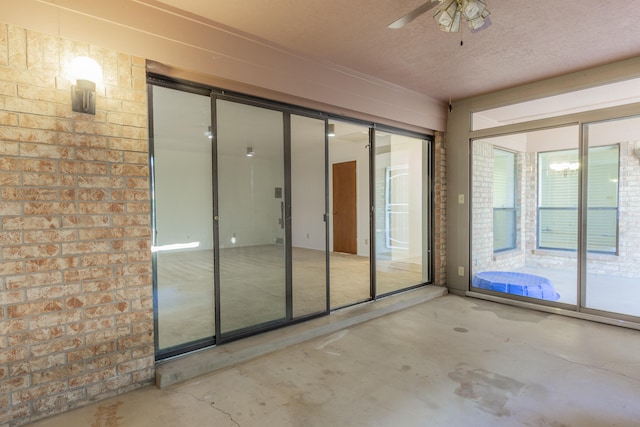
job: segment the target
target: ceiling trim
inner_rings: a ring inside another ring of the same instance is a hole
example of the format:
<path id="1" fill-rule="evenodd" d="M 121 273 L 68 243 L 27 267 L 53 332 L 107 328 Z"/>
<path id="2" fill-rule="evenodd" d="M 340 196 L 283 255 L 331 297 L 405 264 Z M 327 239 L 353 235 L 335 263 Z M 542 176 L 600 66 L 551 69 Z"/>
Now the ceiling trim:
<path id="1" fill-rule="evenodd" d="M 463 109 L 473 112 L 496 108 L 580 90 L 640 77 L 640 56 L 592 68 L 506 89 L 453 102 L 453 109 Z"/>
<path id="2" fill-rule="evenodd" d="M 304 108 L 312 110 L 332 116 L 354 119 L 406 130 L 427 135 L 433 135 L 433 130 L 378 116 L 329 104 L 276 91 L 236 81 L 215 76 L 182 69 L 147 59 L 147 72 L 178 80 L 204 85 L 212 88 L 230 91 L 245 95 L 251 96 Z"/>

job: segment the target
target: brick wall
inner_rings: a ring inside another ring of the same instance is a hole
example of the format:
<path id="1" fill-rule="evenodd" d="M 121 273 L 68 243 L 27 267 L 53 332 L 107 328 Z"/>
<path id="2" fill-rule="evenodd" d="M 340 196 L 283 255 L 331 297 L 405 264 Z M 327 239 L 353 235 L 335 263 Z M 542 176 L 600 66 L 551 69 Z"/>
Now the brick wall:
<path id="1" fill-rule="evenodd" d="M 434 271 L 433 284 L 442 286 L 446 285 L 446 199 L 447 195 L 446 190 L 446 140 L 444 132 L 435 132 L 434 143 L 434 166 L 433 175 L 434 185 L 433 204 L 434 226 L 433 234 L 434 236 L 433 248 L 434 252 Z"/>
<path id="2" fill-rule="evenodd" d="M 145 65 L 142 59 L 95 47 L 0 24 L 0 426 L 18 425 L 152 382 L 154 367 L 152 288 L 150 250 L 150 218 Z M 97 111 L 95 116 L 71 112 L 70 84 L 65 77 L 67 63 L 77 55 L 90 55 L 102 65 L 105 82 L 97 86 Z"/>
<path id="3" fill-rule="evenodd" d="M 516 221 L 516 249 L 497 253 L 493 249 L 493 180 L 494 158 L 493 153 L 494 145 L 488 142 L 480 140 L 473 140 L 472 169 L 473 173 L 472 188 L 472 238 L 471 269 L 472 275 L 478 271 L 495 270 L 514 270 L 525 266 L 525 247 L 523 243 L 526 230 L 523 226 L 523 221 L 527 221 L 530 217 L 522 218 L 522 210 L 518 211 Z M 516 195 L 516 206 L 522 206 L 527 194 L 535 194 L 535 180 L 526 179 L 527 174 L 523 172 L 524 153 L 517 153 L 516 158 L 517 182 Z M 533 182 L 533 190 L 529 187 Z M 535 226 L 535 217 L 533 225 Z"/>

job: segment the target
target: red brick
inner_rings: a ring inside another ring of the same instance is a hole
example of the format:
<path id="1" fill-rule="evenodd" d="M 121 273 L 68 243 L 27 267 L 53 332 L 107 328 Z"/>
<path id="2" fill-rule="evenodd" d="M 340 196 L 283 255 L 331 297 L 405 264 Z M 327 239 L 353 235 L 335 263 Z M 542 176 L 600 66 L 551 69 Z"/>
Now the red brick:
<path id="1" fill-rule="evenodd" d="M 81 292 L 81 284 L 66 283 L 63 285 L 43 286 L 35 287 L 29 287 L 26 291 L 27 300 L 31 302 L 46 299 L 51 299 L 67 297 L 71 295 L 78 294 Z"/>
<path id="2" fill-rule="evenodd" d="M 13 260 L 31 258 L 37 258 L 57 256 L 60 252 L 60 246 L 53 244 L 44 244 L 46 245 L 20 246 L 14 246 L 4 247 L 2 250 L 2 255 L 5 260 Z"/>
<path id="3" fill-rule="evenodd" d="M 121 191 L 117 190 L 113 192 L 113 198 L 117 200 L 138 201 L 150 201 L 149 186 L 149 180 L 146 178 L 141 179 L 139 178 L 128 178 L 126 182 L 128 190 Z"/>
<path id="4" fill-rule="evenodd" d="M 24 262 L 0 262 L 0 275 L 14 275 L 23 273 L 25 269 Z"/>
<path id="5" fill-rule="evenodd" d="M 0 153 L 1 155 L 10 156 L 15 156 L 19 155 L 19 152 L 20 146 L 17 142 L 13 142 L 3 141 L 3 139 L 0 135 Z"/>
<path id="6" fill-rule="evenodd" d="M 53 327 L 40 329 L 25 333 L 10 334 L 9 339 L 9 345 L 12 347 L 20 345 L 27 345 L 44 341 L 48 341 L 57 338 L 59 338 L 64 335 L 64 328 L 60 326 L 55 326 Z"/>
<path id="7" fill-rule="evenodd" d="M 0 365 L 11 363 L 18 361 L 25 360 L 29 357 L 29 352 L 28 348 L 24 347 L 13 347 L 15 348 L 6 349 L 0 352 Z"/>
<path id="8" fill-rule="evenodd" d="M 68 242 L 78 240 L 79 236 L 79 230 L 46 230 L 44 231 L 29 231 L 24 233 L 24 239 L 25 243 L 31 243 L 47 241 L 54 243 L 63 242 Z"/>
<path id="9" fill-rule="evenodd" d="M 21 182 L 21 175 L 17 173 L 0 172 L 0 186 L 19 186 Z"/>
<path id="10" fill-rule="evenodd" d="M 12 394 L 12 400 L 14 404 L 17 404 L 26 402 L 56 393 L 59 393 L 68 389 L 66 381 L 55 381 L 57 382 L 50 383 L 35 387 L 31 387 L 30 389 L 16 392 Z"/>
<path id="11" fill-rule="evenodd" d="M 37 273 L 19 277 L 14 280 L 9 280 L 14 278 L 8 278 L 7 284 L 10 285 L 8 288 L 13 289 L 25 287 L 36 288 L 42 286 L 61 284 L 63 279 L 62 273 L 58 272 L 47 272 L 43 273 Z"/>
<path id="12" fill-rule="evenodd" d="M 20 243 L 22 237 L 21 233 L 17 232 L 0 232 L 0 245 L 10 245 Z"/>
<path id="13" fill-rule="evenodd" d="M 125 180 L 121 177 L 101 176 L 78 176 L 78 185 L 83 188 L 123 188 L 125 184 Z"/>
<path id="14" fill-rule="evenodd" d="M 89 241 L 85 242 L 78 242 L 62 243 L 62 252 L 64 255 L 93 253 L 106 252 L 110 251 L 110 246 L 109 242 L 102 242 Z"/>
<path id="15" fill-rule="evenodd" d="M 122 131 L 122 138 L 110 138 L 108 142 L 108 148 L 134 152 L 147 153 L 149 144 L 146 136 L 147 134 L 146 130 L 141 128 L 125 127 Z"/>
<path id="16" fill-rule="evenodd" d="M 110 368 L 103 369 L 93 372 L 88 373 L 75 377 L 70 378 L 69 383 L 70 388 L 76 388 L 93 384 L 112 378 L 116 376 L 116 371 L 115 367 L 108 367 Z"/>
<path id="17" fill-rule="evenodd" d="M 38 272 L 58 270 L 63 270 L 75 267 L 77 267 L 79 260 L 75 257 L 61 257 L 57 258 L 30 259 L 25 261 L 26 269 L 27 272 Z"/>
<path id="18" fill-rule="evenodd" d="M 55 117 L 48 117 L 39 115 L 27 114 L 20 114 L 19 121 L 20 119 L 20 127 L 25 128 L 51 130 L 61 132 L 71 132 L 73 125 L 71 120 L 66 120 Z"/>
<path id="19" fill-rule="evenodd" d="M 121 213 L 125 213 L 125 204 L 117 202 L 103 202 L 101 203 L 80 203 L 78 207 L 79 207 L 79 212 L 83 214 L 98 214 Z"/>
<path id="20" fill-rule="evenodd" d="M 0 215 L 7 215 L 5 216 L 14 215 L 19 215 L 23 213 L 23 207 L 21 203 L 1 202 L 0 203 Z"/>
<path id="21" fill-rule="evenodd" d="M 20 146 L 20 155 L 27 157 L 52 158 L 61 159 L 73 158 L 73 150 L 66 147 L 61 147 L 52 145 L 48 145 L 27 143 L 22 143 Z M 37 142 L 42 142 L 42 138 L 37 138 Z M 32 131 L 35 132 L 39 132 L 43 133 L 45 131 Z"/>
<path id="22" fill-rule="evenodd" d="M 112 265 L 121 264 L 128 262 L 127 254 L 121 253 L 116 254 L 108 254 L 86 255 L 81 257 L 81 265 L 85 266 Z"/>
<path id="23" fill-rule="evenodd" d="M 85 315 L 87 319 L 94 319 L 94 318 L 110 316 L 129 310 L 129 305 L 124 302 L 119 302 L 100 306 L 90 307 L 85 309 Z"/>
<path id="24" fill-rule="evenodd" d="M 2 191 L 2 199 L 7 200 L 41 201 L 50 201 L 59 200 L 61 195 L 60 190 L 48 188 L 4 188 Z M 24 184 L 27 185 L 41 185 L 29 183 L 25 180 Z"/>
<path id="25" fill-rule="evenodd" d="M 78 227 L 109 227 L 111 224 L 111 220 L 110 216 L 104 215 L 82 215 L 78 216 L 64 216 L 62 223 L 65 228 Z"/>
<path id="26" fill-rule="evenodd" d="M 124 151 L 124 162 L 127 163 L 134 164 L 149 165 L 149 157 L 147 153 L 132 152 Z"/>
<path id="27" fill-rule="evenodd" d="M 108 148 L 108 141 L 107 137 L 102 136 L 98 135 L 74 134 L 70 133 L 60 134 L 58 141 L 60 145 L 69 146 L 79 147 L 102 148 Z"/>
<path id="28" fill-rule="evenodd" d="M 25 292 L 22 290 L 13 290 L 11 291 L 0 291 L 0 306 L 5 306 L 11 304 L 16 304 L 25 302 L 26 298 L 25 297 Z"/>
<path id="29" fill-rule="evenodd" d="M 24 167 L 24 159 L 10 158 L 4 157 L 6 158 L 0 158 L 0 171 L 22 171 Z"/>
<path id="30" fill-rule="evenodd" d="M 52 411 L 59 411 L 61 407 L 64 409 L 68 408 L 70 404 L 80 401 L 85 398 L 84 390 L 74 390 L 65 392 L 51 396 L 49 396 L 36 400 L 32 404 L 34 415 L 47 414 Z"/>
<path id="31" fill-rule="evenodd" d="M 94 279 L 107 278 L 112 276 L 112 271 L 110 267 L 106 266 L 96 266 L 98 267 L 81 268 L 70 270 L 64 272 L 64 276 L 65 282 L 73 282 Z"/>
<path id="32" fill-rule="evenodd" d="M 52 215 L 67 214 L 71 214 L 76 213 L 76 206 L 74 203 L 70 203 L 64 202 L 65 203 L 47 202 L 26 202 L 24 205 L 24 211 L 25 215 L 41 215 L 45 214 Z"/>
<path id="33" fill-rule="evenodd" d="M 4 230 L 23 230 L 46 229 L 60 228 L 61 224 L 60 218 L 48 216 L 37 217 L 29 216 L 31 217 L 7 218 L 2 218 L 2 226 Z"/>
<path id="34" fill-rule="evenodd" d="M 114 175 L 137 176 L 141 176 L 145 177 L 149 176 L 149 166 L 145 165 L 116 164 L 111 165 L 111 174 Z"/>
<path id="35" fill-rule="evenodd" d="M 93 240 L 116 239 L 124 237 L 124 228 L 110 228 L 106 229 L 102 228 L 93 228 L 89 229 L 79 229 L 79 240 Z"/>
<path id="36" fill-rule="evenodd" d="M 92 162 L 84 161 L 64 161 L 60 163 L 60 169 L 62 173 L 69 174 L 101 175 L 108 175 L 108 165 L 105 163 Z"/>

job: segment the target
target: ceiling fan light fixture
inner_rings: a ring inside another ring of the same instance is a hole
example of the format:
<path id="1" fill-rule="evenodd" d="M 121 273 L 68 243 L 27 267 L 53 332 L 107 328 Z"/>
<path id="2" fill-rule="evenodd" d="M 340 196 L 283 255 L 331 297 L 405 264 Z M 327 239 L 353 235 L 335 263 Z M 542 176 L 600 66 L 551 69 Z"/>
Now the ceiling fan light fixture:
<path id="1" fill-rule="evenodd" d="M 486 8 L 486 4 L 484 0 L 446 0 L 441 3 L 434 16 L 434 19 L 438 25 L 440 30 L 447 32 L 458 32 L 460 29 L 460 20 L 463 15 L 472 31 L 477 31 L 485 27 L 490 22 L 486 19 L 490 13 Z"/>
<path id="2" fill-rule="evenodd" d="M 468 21 L 469 28 L 470 28 L 472 32 L 476 32 L 489 26 L 491 23 L 490 19 L 487 17 L 478 17 L 478 18 L 471 20 Z"/>
<path id="3" fill-rule="evenodd" d="M 485 3 L 481 0 L 461 0 L 461 10 L 464 16 L 468 20 L 472 20 L 477 18 L 481 16 L 482 12 L 486 9 Z"/>
<path id="4" fill-rule="evenodd" d="M 459 27 L 460 14 L 458 6 L 458 0 L 445 0 L 437 9 L 434 18 L 439 27 L 440 30 L 447 32 L 454 32 L 458 30 L 454 27 Z"/>

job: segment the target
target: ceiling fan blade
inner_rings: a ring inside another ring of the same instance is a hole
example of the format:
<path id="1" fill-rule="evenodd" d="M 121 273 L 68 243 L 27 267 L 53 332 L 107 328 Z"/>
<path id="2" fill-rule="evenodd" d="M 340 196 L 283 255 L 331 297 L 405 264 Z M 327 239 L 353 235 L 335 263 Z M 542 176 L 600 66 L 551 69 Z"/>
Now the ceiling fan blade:
<path id="1" fill-rule="evenodd" d="M 389 25 L 388 28 L 394 29 L 398 29 L 403 27 L 418 17 L 431 9 L 440 3 L 440 0 L 430 0 L 400 18 Z"/>

